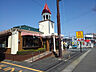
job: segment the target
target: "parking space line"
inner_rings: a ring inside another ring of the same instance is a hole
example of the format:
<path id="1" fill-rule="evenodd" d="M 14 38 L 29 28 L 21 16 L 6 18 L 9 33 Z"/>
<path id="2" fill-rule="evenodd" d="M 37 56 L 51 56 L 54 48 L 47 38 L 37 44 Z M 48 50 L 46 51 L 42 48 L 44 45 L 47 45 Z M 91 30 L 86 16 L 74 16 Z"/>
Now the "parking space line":
<path id="1" fill-rule="evenodd" d="M 9 72 L 11 72 L 15 71 L 15 68 L 11 68 L 13 69 Z"/>
<path id="2" fill-rule="evenodd" d="M 23 70 L 18 71 L 21 72 L 23 72 Z"/>
<path id="3" fill-rule="evenodd" d="M 13 69 L 11 67 L 7 67 L 7 68 L 2 69 L 5 71 L 7 71 Z"/>
<path id="4" fill-rule="evenodd" d="M 6 65 L 0 65 L 0 69 L 2 69 L 2 67 L 6 67 Z"/>
<path id="5" fill-rule="evenodd" d="M 31 68 L 19 65 L 7 62 L 3 61 L 1 63 L 7 64 L 19 67 L 30 70 L 39 72 L 43 72 L 43 71 Z"/>

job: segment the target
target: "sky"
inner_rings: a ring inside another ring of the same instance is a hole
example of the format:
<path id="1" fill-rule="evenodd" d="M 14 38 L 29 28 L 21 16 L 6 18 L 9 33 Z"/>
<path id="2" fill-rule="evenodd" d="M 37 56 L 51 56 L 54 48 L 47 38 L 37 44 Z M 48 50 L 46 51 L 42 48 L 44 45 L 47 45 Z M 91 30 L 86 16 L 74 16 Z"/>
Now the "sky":
<path id="1" fill-rule="evenodd" d="M 59 2 L 60 10 L 60 17 L 61 29 L 61 33 L 65 36 L 75 36 L 77 30 L 78 31 L 84 31 L 84 34 L 89 33 L 96 33 L 96 11 L 92 10 L 95 8 L 96 8 L 96 0 L 62 0 Z M 0 0 L 0 31 L 6 30 L 11 28 L 15 26 L 26 25 L 37 28 L 39 28 L 39 24 L 38 22 L 42 20 L 42 18 L 41 14 L 43 9 L 46 2 L 46 0 Z M 56 0 L 47 0 L 47 4 L 51 12 L 51 20 L 55 22 L 55 32 L 57 32 L 57 15 Z"/>

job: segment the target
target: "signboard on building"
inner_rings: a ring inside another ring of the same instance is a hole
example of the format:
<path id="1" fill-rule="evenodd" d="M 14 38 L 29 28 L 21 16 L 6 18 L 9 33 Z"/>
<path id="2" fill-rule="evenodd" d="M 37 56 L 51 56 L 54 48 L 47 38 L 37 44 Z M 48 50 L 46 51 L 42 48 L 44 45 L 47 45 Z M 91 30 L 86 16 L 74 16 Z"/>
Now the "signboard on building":
<path id="1" fill-rule="evenodd" d="M 79 38 L 83 38 L 83 31 L 77 31 L 76 33 L 76 37 Z"/>

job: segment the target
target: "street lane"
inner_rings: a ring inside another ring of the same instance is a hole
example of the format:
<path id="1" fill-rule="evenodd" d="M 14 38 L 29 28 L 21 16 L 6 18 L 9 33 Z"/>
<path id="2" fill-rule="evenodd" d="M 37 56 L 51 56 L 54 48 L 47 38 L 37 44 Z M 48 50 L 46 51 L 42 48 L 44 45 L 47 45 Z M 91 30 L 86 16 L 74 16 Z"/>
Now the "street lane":
<path id="1" fill-rule="evenodd" d="M 91 52 L 81 61 L 78 65 L 72 72 L 96 72 L 96 48 L 93 48 Z"/>
<path id="2" fill-rule="evenodd" d="M 19 62 L 15 61 L 5 60 L 0 63 L 2 69 L 1 68 L 0 72 L 4 72 L 6 69 L 6 72 L 10 72 L 14 71 L 19 72 L 38 72 L 42 71 L 49 72 L 60 72 L 61 71 L 73 61 L 83 54 L 88 50 L 86 49 L 81 53 L 78 49 L 72 50 L 72 48 L 68 54 L 64 54 L 64 55 L 62 60 L 58 60 L 58 58 L 56 58 L 52 56 L 51 56 L 47 58 L 42 59 L 38 61 L 30 63 L 26 62 Z M 2 68 L 2 65 L 6 65 L 7 66 L 3 66 Z"/>

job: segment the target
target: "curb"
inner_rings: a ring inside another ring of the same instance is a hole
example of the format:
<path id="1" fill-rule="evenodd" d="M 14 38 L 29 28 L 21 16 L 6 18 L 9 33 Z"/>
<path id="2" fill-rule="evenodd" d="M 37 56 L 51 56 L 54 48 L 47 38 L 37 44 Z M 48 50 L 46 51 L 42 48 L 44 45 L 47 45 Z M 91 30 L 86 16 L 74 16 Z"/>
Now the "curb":
<path id="1" fill-rule="evenodd" d="M 74 61 L 64 69 L 60 72 L 72 72 L 75 67 L 80 63 L 91 50 L 92 49 L 89 50 L 82 55 Z"/>

